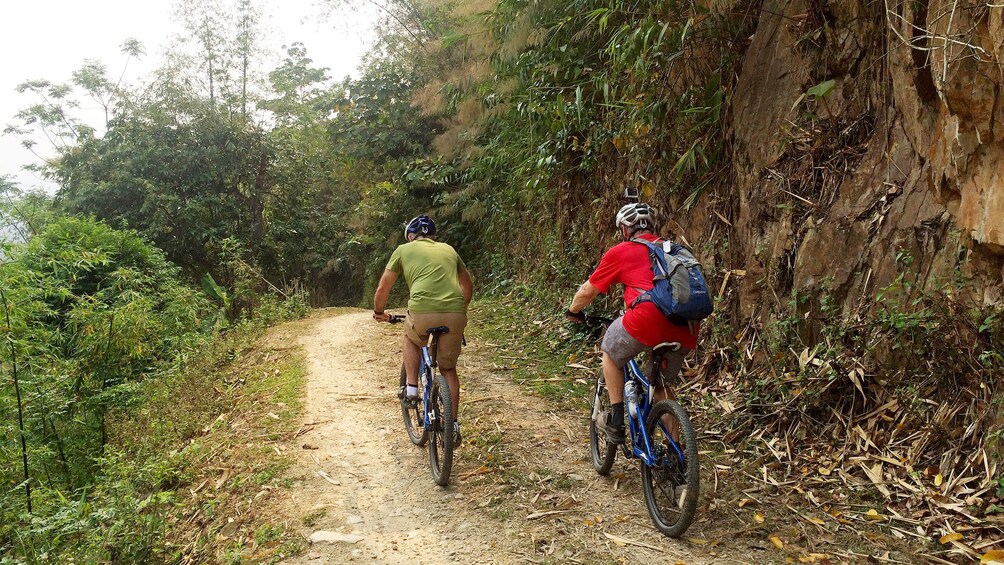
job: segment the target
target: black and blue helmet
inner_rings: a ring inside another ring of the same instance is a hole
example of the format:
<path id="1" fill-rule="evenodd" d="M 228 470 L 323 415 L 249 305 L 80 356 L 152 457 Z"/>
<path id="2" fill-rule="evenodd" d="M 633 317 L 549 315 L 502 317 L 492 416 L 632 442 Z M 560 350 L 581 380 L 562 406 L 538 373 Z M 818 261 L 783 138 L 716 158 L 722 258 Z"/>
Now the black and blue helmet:
<path id="1" fill-rule="evenodd" d="M 407 223 L 405 229 L 406 240 L 409 234 L 414 234 L 422 236 L 430 236 L 436 234 L 436 226 L 434 221 L 426 215 L 422 214 L 414 218 Z"/>

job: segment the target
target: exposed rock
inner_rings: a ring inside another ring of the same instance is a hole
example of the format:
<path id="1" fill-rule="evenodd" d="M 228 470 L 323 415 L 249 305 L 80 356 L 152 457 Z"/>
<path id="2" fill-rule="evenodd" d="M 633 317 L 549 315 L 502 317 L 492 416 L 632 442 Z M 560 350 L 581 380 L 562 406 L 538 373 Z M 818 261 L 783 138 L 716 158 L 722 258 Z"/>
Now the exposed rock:
<path id="1" fill-rule="evenodd" d="M 998 97 L 1004 82 L 1004 11 L 945 0 L 905 2 L 874 3 L 846 0 L 817 5 L 807 0 L 765 0 L 735 87 L 731 131 L 734 155 L 732 187 L 737 203 L 732 265 L 748 271 L 740 285 L 739 315 L 752 316 L 766 303 L 777 303 L 785 297 L 771 295 L 766 288 L 785 290 L 784 277 L 790 276 L 792 290 L 811 293 L 836 292 L 847 310 L 898 276 L 897 256 L 908 256 L 922 277 L 918 282 L 933 288 L 962 270 L 983 302 L 999 301 L 1004 283 L 1004 107 Z M 824 104 L 819 105 L 814 127 L 796 109 L 804 92 L 826 78 L 838 81 Z M 844 135 L 859 119 L 874 125 L 861 143 L 860 154 L 839 160 L 827 152 L 847 149 L 834 136 Z M 818 34 L 805 26 L 813 13 L 829 19 Z M 809 185 L 803 180 L 806 175 L 818 177 Z"/>

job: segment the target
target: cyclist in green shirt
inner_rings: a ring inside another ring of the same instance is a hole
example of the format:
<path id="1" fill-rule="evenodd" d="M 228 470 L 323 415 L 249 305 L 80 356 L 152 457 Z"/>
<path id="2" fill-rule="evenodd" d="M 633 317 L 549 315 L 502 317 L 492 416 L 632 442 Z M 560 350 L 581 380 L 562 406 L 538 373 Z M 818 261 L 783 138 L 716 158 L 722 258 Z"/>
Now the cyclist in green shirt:
<path id="1" fill-rule="evenodd" d="M 409 298 L 403 343 L 403 355 L 407 379 L 406 398 L 418 402 L 418 372 L 422 347 L 428 340 L 427 328 L 446 326 L 451 330 L 439 338 L 437 361 L 441 372 L 449 384 L 451 395 L 453 414 L 458 414 L 460 389 L 456 366 L 461 349 L 463 332 L 467 322 L 466 310 L 473 293 L 472 279 L 463 261 L 451 245 L 435 241 L 436 225 L 427 215 L 420 215 L 410 221 L 404 229 L 407 242 L 397 247 L 389 260 L 375 292 L 373 319 L 382 322 L 389 321 L 389 315 L 384 312 L 391 288 L 399 276 L 403 275 L 409 289 Z M 455 446 L 460 444 L 459 424 L 455 423 Z"/>

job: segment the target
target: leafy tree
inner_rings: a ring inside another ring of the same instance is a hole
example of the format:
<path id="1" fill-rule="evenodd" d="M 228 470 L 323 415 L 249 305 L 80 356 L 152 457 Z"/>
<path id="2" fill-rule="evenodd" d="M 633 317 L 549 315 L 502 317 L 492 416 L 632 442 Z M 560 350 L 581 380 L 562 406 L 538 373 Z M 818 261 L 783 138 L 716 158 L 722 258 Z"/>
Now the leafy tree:
<path id="1" fill-rule="evenodd" d="M 176 4 L 176 15 L 188 33 L 183 39 L 194 43 L 195 53 L 190 59 L 183 56 L 184 48 L 193 46 L 182 43 L 175 55 L 185 62 L 179 69 L 203 88 L 208 97 L 209 106 L 212 110 L 235 115 L 248 116 L 253 104 L 252 93 L 261 76 L 252 62 L 258 59 L 261 50 L 259 46 L 261 12 L 253 0 L 182 0 Z M 189 59 L 196 61 L 195 68 L 188 64 Z"/>
<path id="2" fill-rule="evenodd" d="M 225 238 L 234 236 L 256 247 L 262 240 L 264 195 L 270 184 L 268 173 L 271 150 L 266 133 L 250 123 L 229 120 L 210 112 L 193 120 L 169 119 L 161 122 L 156 107 L 148 114 L 131 114 L 113 121 L 104 137 L 90 139 L 68 151 L 53 173 L 61 186 L 57 199 L 69 212 L 94 215 L 115 224 L 127 225 L 146 234 L 176 262 L 195 275 L 214 270 L 219 263 L 219 244 Z"/>
<path id="3" fill-rule="evenodd" d="M 2 250 L 14 243 L 24 242 L 44 227 L 51 217 L 53 208 L 51 198 L 43 192 L 39 191 L 24 192 L 11 180 L 7 177 L 0 177 L 0 258 L 5 256 Z"/>
<path id="4" fill-rule="evenodd" d="M 107 68 L 103 63 L 92 60 L 85 60 L 82 66 L 73 73 L 68 83 L 60 84 L 43 79 L 29 80 L 17 85 L 16 92 L 33 94 L 38 101 L 14 115 L 18 123 L 7 125 L 3 133 L 21 138 L 21 145 L 34 153 L 41 163 L 27 168 L 47 174 L 63 152 L 77 144 L 95 136 L 96 128 L 76 115 L 81 103 L 77 97 L 78 91 L 102 108 L 104 119 L 103 128 L 116 115 L 119 108 L 128 105 L 128 93 L 123 86 L 121 77 L 114 83 L 107 75 Z M 123 66 L 123 75 L 131 60 L 141 58 L 145 52 L 142 44 L 131 37 L 123 42 L 120 50 L 126 57 Z M 44 138 L 49 142 L 50 148 L 36 148 L 38 138 Z M 55 157 L 48 156 L 49 151 L 55 152 Z"/>

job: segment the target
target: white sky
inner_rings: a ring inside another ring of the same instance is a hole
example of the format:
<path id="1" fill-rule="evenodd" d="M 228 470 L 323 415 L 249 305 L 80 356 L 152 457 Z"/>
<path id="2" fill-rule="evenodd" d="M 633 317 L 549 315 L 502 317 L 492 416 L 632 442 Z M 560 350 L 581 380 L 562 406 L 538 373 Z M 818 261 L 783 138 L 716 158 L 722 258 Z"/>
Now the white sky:
<path id="1" fill-rule="evenodd" d="M 15 113 L 36 101 L 33 97 L 16 93 L 15 87 L 26 80 L 45 79 L 55 83 L 68 82 L 71 73 L 82 65 L 85 59 L 95 59 L 106 64 L 109 77 L 119 77 L 126 59 L 119 49 L 125 38 L 134 37 L 144 45 L 146 54 L 141 62 L 131 61 L 125 77 L 125 83 L 137 84 L 140 78 L 158 66 L 162 54 L 180 28 L 172 19 L 174 0 L 4 0 L 0 9 L 0 123 L 0 129 L 13 122 Z M 323 14 L 320 0 L 255 0 L 262 11 L 266 38 L 265 47 L 277 53 L 275 62 L 263 62 L 265 72 L 275 67 L 282 46 L 297 41 L 303 42 L 316 67 L 329 67 L 328 75 L 335 79 L 355 74 L 358 63 L 371 42 L 374 12 L 338 13 L 327 19 Z M 0 176 L 9 175 L 23 188 L 39 187 L 53 190 L 46 181 L 20 168 L 37 159 L 11 135 L 0 135 Z M 47 142 L 40 140 L 36 149 L 47 150 Z"/>

